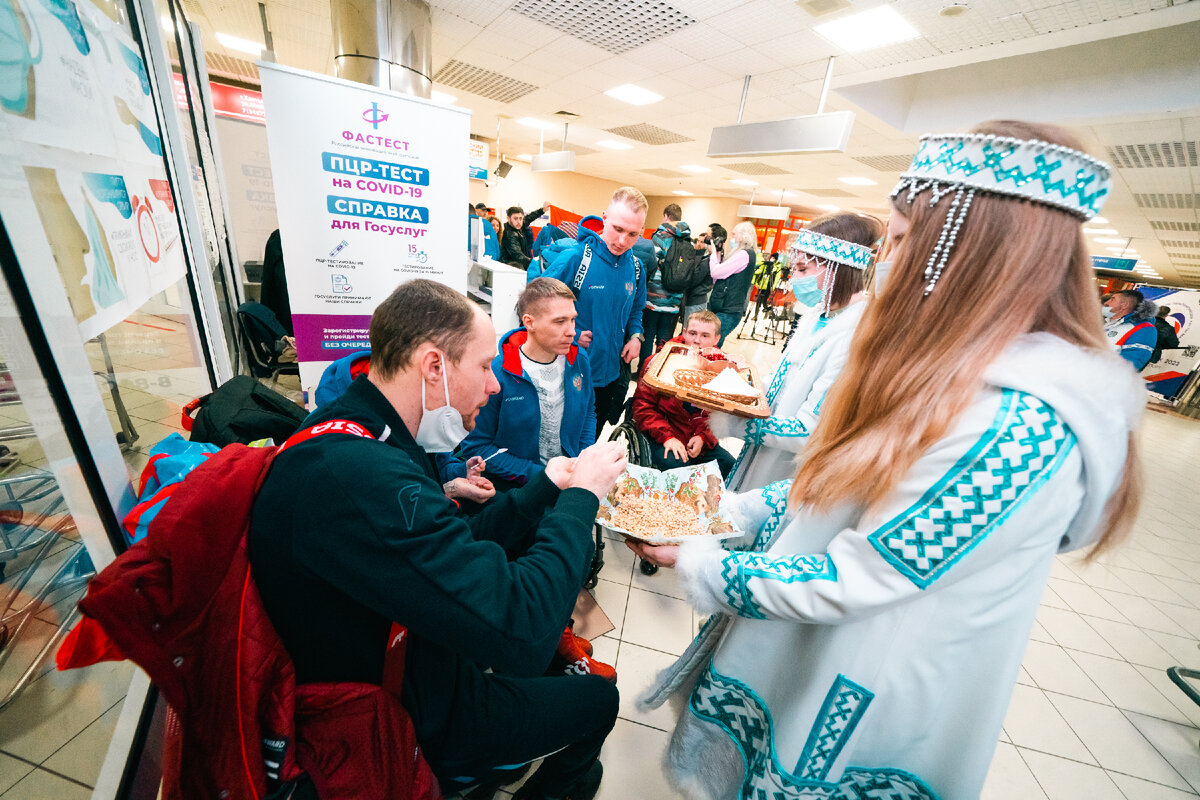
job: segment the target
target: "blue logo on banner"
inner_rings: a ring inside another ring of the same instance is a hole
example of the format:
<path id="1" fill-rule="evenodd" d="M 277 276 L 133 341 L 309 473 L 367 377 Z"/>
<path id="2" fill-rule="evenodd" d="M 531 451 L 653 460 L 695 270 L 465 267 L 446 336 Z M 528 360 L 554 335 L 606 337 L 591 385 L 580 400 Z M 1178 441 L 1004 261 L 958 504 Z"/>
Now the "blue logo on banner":
<path id="1" fill-rule="evenodd" d="M 373 129 L 378 130 L 379 123 L 386 121 L 389 115 L 380 111 L 377 102 L 372 102 L 371 108 L 363 112 L 362 116 L 363 120 L 372 124 Z"/>

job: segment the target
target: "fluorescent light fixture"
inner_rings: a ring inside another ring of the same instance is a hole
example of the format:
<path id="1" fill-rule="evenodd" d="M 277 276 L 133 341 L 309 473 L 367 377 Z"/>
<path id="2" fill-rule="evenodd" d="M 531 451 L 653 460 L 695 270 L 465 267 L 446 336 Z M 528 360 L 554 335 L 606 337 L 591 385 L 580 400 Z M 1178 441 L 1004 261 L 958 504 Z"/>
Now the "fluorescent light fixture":
<path id="1" fill-rule="evenodd" d="M 548 172 L 573 171 L 575 166 L 575 152 L 568 150 L 540 154 L 533 157 L 531 161 L 531 172 Z"/>
<path id="2" fill-rule="evenodd" d="M 742 186 L 757 186 L 760 184 L 758 182 L 748 179 L 729 179 L 729 182 Z"/>
<path id="3" fill-rule="evenodd" d="M 1107 219 L 1101 216 L 1096 216 L 1091 219 L 1087 224 L 1103 225 L 1108 223 Z"/>
<path id="4" fill-rule="evenodd" d="M 848 52 L 859 52 L 919 37 L 920 33 L 890 6 L 880 6 L 813 27 L 814 32 Z"/>
<path id="5" fill-rule="evenodd" d="M 265 50 L 265 45 L 261 43 L 229 35 L 221 32 L 217 32 L 216 37 L 219 43 L 226 48 L 258 56 Z"/>
<path id="6" fill-rule="evenodd" d="M 694 194 L 688 191 L 682 190 L 673 190 L 672 194 L 679 196 L 694 196 Z"/>
<path id="7" fill-rule="evenodd" d="M 802 153 L 845 152 L 854 120 L 854 113 L 850 111 L 839 111 L 795 117 L 767 122 L 737 124 L 713 128 L 707 153 L 708 157 L 755 157 Z"/>
<path id="8" fill-rule="evenodd" d="M 528 117 L 516 119 L 517 123 L 524 126 L 539 129 L 546 130 L 558 127 L 557 125 L 534 118 Z"/>
<path id="9" fill-rule="evenodd" d="M 652 104 L 663 100 L 663 96 L 632 84 L 626 84 L 603 92 L 608 96 L 626 103 L 639 106 Z"/>
<path id="10" fill-rule="evenodd" d="M 1125 244 L 1127 240 L 1123 238 L 1103 237 L 1099 237 L 1092 240 L 1098 244 Z"/>
<path id="11" fill-rule="evenodd" d="M 790 216 L 790 210 L 787 206 L 754 205 L 739 205 L 737 212 L 738 216 L 750 219 L 758 219 L 784 221 Z"/>
<path id="12" fill-rule="evenodd" d="M 449 105 L 456 103 L 457 98 L 454 96 L 447 93 L 436 90 L 431 90 L 431 100 L 438 103 Z"/>
<path id="13" fill-rule="evenodd" d="M 528 163 L 532 161 L 533 156 L 530 154 L 520 154 L 515 156 L 515 159 L 521 161 Z"/>
<path id="14" fill-rule="evenodd" d="M 1093 229 L 1089 228 L 1085 228 L 1084 230 L 1086 234 L 1095 236 L 1110 235 L 1118 235 L 1119 232 L 1115 229 L 1111 228 L 1097 228 Z"/>
<path id="15" fill-rule="evenodd" d="M 695 165 L 682 165 L 680 169 L 690 172 L 699 174 L 700 173 L 706 173 L 711 172 L 711 169 L 706 167 Z"/>
<path id="16" fill-rule="evenodd" d="M 840 207 L 835 205 L 829 204 L 817 204 L 816 207 L 829 212 L 835 212 L 840 210 Z"/>
<path id="17" fill-rule="evenodd" d="M 866 186 L 877 185 L 877 182 L 869 178 L 858 176 L 839 177 L 840 181 L 849 185 L 860 186 Z"/>
<path id="18" fill-rule="evenodd" d="M 602 147 L 613 150 L 627 150 L 632 149 L 632 145 L 622 142 L 614 140 L 602 140 L 596 142 L 596 145 Z"/>

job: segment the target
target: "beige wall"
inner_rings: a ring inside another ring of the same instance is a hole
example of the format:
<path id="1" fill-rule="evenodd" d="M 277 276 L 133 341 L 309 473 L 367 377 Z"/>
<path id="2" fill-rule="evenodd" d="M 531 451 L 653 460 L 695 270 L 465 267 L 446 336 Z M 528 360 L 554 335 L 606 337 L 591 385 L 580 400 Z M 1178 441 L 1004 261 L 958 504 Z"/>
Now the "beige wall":
<path id="1" fill-rule="evenodd" d="M 650 214 L 647 220 L 652 220 L 655 225 L 661 221 L 663 208 L 673 202 L 681 207 L 683 220 L 694 230 L 699 230 L 714 222 L 720 223 L 729 229 L 744 218 L 737 216 L 737 208 L 743 202 L 734 198 L 700 197 L 680 197 L 670 195 L 647 197 L 650 207 Z"/>
<path id="2" fill-rule="evenodd" d="M 544 201 L 581 215 L 600 214 L 605 210 L 613 193 L 622 184 L 572 172 L 531 172 L 528 164 L 513 161 L 513 168 L 505 178 L 499 180 L 493 176 L 486 187 L 481 181 L 470 181 L 470 203 L 485 202 L 502 217 L 507 206 L 518 205 L 528 211 L 541 206 Z"/>

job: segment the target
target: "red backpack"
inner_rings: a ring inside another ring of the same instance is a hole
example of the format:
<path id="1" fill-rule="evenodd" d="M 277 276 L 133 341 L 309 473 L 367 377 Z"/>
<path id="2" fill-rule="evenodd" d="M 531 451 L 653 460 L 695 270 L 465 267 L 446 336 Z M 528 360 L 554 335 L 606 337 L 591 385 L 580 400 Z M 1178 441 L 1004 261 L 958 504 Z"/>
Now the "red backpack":
<path id="1" fill-rule="evenodd" d="M 149 533 L 94 578 L 79 606 L 84 617 L 57 651 L 58 669 L 82 667 L 101 661 L 127 658 L 144 669 L 167 701 L 179 724 L 169 726 L 165 745 L 163 797 L 181 800 L 221 797 L 231 800 L 259 800 L 307 772 L 321 798 L 437 800 L 440 787 L 422 756 L 408 714 L 398 701 L 407 635 L 403 626 L 394 625 L 386 647 L 384 687 L 358 683 L 296 684 L 292 663 L 268 618 L 251 576 L 246 542 L 254 500 L 278 452 L 306 438 L 329 433 L 371 437 L 365 429 L 353 422 L 334 420 L 301 431 L 278 448 L 225 447 L 186 476 L 150 524 Z"/>

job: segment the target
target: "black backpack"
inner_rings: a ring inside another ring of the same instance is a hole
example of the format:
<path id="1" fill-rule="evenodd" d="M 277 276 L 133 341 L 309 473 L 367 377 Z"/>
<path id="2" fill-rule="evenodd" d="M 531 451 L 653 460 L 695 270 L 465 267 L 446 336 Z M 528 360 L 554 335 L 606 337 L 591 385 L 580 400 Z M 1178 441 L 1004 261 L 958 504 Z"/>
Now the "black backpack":
<path id="1" fill-rule="evenodd" d="M 248 444 L 256 440 L 269 438 L 280 444 L 297 430 L 307 415 L 306 411 L 295 403 L 249 376 L 239 375 L 218 387 L 214 392 L 191 401 L 183 408 L 183 427 L 190 432 L 190 441 L 208 443 L 222 447 L 235 443 Z"/>
<path id="2" fill-rule="evenodd" d="M 704 281 L 701 259 L 707 260 L 707 252 L 695 250 L 690 240 L 672 236 L 671 244 L 661 256 L 659 261 L 661 273 L 660 278 L 664 291 L 673 294 L 686 293 Z"/>

